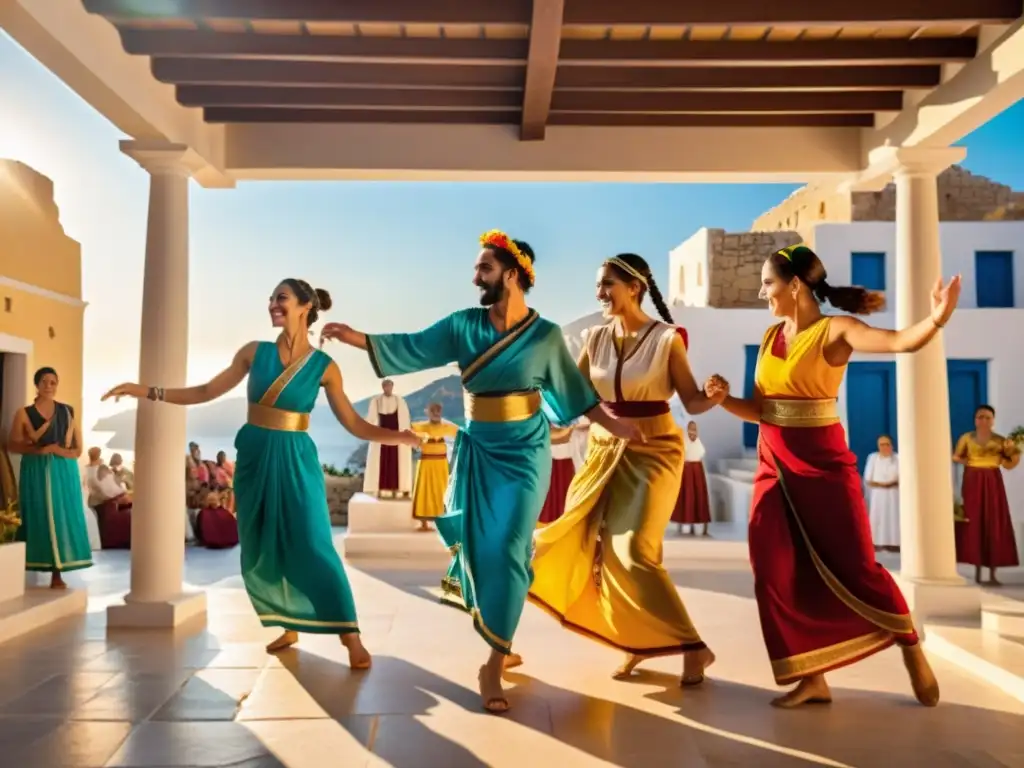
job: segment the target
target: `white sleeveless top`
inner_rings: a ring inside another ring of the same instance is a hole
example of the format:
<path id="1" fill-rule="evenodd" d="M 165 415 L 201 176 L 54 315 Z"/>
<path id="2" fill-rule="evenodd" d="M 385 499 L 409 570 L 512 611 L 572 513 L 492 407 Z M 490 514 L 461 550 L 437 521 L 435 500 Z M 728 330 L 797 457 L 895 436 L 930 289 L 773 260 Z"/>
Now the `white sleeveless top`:
<path id="1" fill-rule="evenodd" d="M 591 328 L 586 338 L 586 348 L 588 353 L 590 378 L 599 396 L 605 401 L 668 401 L 675 393 L 668 365 L 671 346 L 678 333 L 674 326 L 658 321 L 654 321 L 638 332 L 636 343 L 627 350 L 625 358 L 621 360 L 615 344 L 613 322 Z"/>
<path id="2" fill-rule="evenodd" d="M 699 437 L 692 442 L 684 431 L 685 459 L 688 462 L 701 462 L 705 455 L 705 449 Z"/>

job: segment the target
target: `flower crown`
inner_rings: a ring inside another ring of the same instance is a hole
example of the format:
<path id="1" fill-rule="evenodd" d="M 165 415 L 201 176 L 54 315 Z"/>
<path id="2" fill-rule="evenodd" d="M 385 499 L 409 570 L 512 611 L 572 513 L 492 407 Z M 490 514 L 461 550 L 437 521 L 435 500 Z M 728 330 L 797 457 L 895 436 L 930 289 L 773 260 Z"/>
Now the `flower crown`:
<path id="1" fill-rule="evenodd" d="M 535 285 L 535 273 L 532 262 L 519 248 L 511 238 L 503 232 L 497 229 L 486 232 L 480 236 L 480 244 L 484 247 L 492 247 L 504 250 L 511 254 L 528 279 L 529 285 Z"/>

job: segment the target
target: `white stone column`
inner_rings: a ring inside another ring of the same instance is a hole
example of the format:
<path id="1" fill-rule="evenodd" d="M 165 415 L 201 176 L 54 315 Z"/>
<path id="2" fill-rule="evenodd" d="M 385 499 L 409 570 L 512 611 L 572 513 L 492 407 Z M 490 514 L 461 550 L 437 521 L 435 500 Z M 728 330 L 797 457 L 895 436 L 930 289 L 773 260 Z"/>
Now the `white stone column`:
<path id="1" fill-rule="evenodd" d="M 172 627 L 206 612 L 205 593 L 184 593 L 183 576 L 186 513 L 184 467 L 186 448 L 186 411 L 182 407 L 140 399 L 138 406 L 135 445 L 135 485 L 131 542 L 131 586 L 123 604 L 108 607 L 108 626 Z M 188 340 L 188 188 L 190 173 L 187 146 L 124 141 L 120 148 L 150 173 L 150 185 L 143 290 L 139 380 L 143 385 L 176 388 L 186 384 Z"/>
<path id="2" fill-rule="evenodd" d="M 899 355 L 896 359 L 899 457 L 900 461 L 901 586 L 919 622 L 933 618 L 961 616 L 978 613 L 980 596 L 957 573 L 954 541 L 953 500 L 949 398 L 943 332 L 916 354 Z M 930 316 L 930 295 L 936 279 L 943 276 L 940 237 L 937 174 L 966 155 L 960 148 L 916 148 L 897 150 L 894 176 L 896 188 L 896 328 L 904 328 Z"/>

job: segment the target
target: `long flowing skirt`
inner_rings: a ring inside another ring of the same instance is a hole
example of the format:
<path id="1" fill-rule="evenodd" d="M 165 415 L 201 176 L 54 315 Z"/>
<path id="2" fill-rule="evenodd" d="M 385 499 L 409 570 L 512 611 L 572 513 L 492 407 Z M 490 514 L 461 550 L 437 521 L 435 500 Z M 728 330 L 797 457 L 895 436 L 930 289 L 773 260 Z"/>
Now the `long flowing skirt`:
<path id="1" fill-rule="evenodd" d="M 1001 470 L 997 468 L 964 467 L 962 494 L 966 521 L 955 524 L 957 562 L 984 567 L 1013 567 L 1020 565 L 1011 516 Z"/>
<path id="2" fill-rule="evenodd" d="M 818 427 L 782 427 L 761 423 L 758 447 L 759 466 L 755 476 L 752 510 L 749 527 L 749 548 L 762 631 L 777 683 L 781 685 L 850 664 L 898 642 L 909 646 L 918 640 L 906 602 L 889 572 L 876 562 L 869 523 L 854 454 L 848 449 L 841 424 Z"/>
<path id="3" fill-rule="evenodd" d="M 508 655 L 533 576 L 531 566 L 532 536 L 550 481 L 550 431 L 546 417 L 539 413 L 526 421 L 502 423 L 471 422 L 456 437 L 444 515 L 436 519 L 437 531 L 454 557 L 442 584 L 442 602 L 464 609 L 472 615 L 475 629 L 493 649 Z"/>
<path id="4" fill-rule="evenodd" d="M 703 463 L 698 461 L 684 463 L 680 490 L 671 521 L 680 524 L 705 524 L 711 521 L 709 492 L 706 475 Z"/>
<path id="5" fill-rule="evenodd" d="M 359 631 L 352 592 L 339 555 L 334 546 L 323 474 L 315 446 L 306 432 L 289 432 L 265 429 L 247 423 L 238 433 L 235 444 L 237 455 L 235 487 L 243 582 L 263 626 L 277 626 L 301 632 L 335 634 Z"/>
<path id="6" fill-rule="evenodd" d="M 379 445 L 380 456 L 379 461 L 379 482 L 378 491 L 397 491 L 399 487 L 399 447 L 391 445 Z M 382 414 L 377 418 L 380 427 L 395 431 L 399 430 L 399 417 L 397 412 L 390 414 Z"/>
<path id="7" fill-rule="evenodd" d="M 553 460 L 550 487 L 538 521 L 540 526 L 549 524 L 560 518 L 564 513 L 567 494 L 575 474 L 575 465 L 571 458 Z"/>
<path id="8" fill-rule="evenodd" d="M 674 424 L 666 426 L 665 416 L 637 420 L 643 430 L 649 422 L 662 425 L 652 429 L 646 443 L 623 443 L 597 425 L 591 427 L 586 460 L 570 486 L 564 516 L 535 533 L 534 579 L 529 599 L 570 629 L 616 649 L 644 656 L 669 655 L 704 647 L 677 590 L 662 564 L 662 540 L 677 498 L 683 462 L 682 438 Z"/>
<path id="9" fill-rule="evenodd" d="M 90 567 L 92 563 L 79 468 L 76 460 L 54 455 L 24 455 L 21 462 L 19 487 L 22 524 L 17 533 L 17 540 L 26 542 L 26 569 L 30 571 L 64 572 Z"/>
<path id="10" fill-rule="evenodd" d="M 414 483 L 412 512 L 414 519 L 424 520 L 437 518 L 444 513 L 444 498 L 449 479 L 449 467 L 446 455 L 428 456 L 422 456 L 418 464 Z"/>

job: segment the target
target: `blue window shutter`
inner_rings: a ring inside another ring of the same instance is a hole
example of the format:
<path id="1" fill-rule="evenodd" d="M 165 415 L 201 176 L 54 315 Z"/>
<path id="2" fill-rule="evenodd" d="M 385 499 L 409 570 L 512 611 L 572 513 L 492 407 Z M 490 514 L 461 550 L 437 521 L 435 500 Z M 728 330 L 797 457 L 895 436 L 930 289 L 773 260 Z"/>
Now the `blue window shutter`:
<path id="1" fill-rule="evenodd" d="M 851 284 L 875 291 L 886 291 L 886 254 L 882 252 L 852 252 L 851 257 Z"/>
<path id="2" fill-rule="evenodd" d="M 1010 251 L 976 251 L 975 256 L 975 277 L 977 296 L 977 307 L 982 308 L 1005 308 L 1014 307 L 1014 268 L 1013 261 L 1014 253 Z"/>

